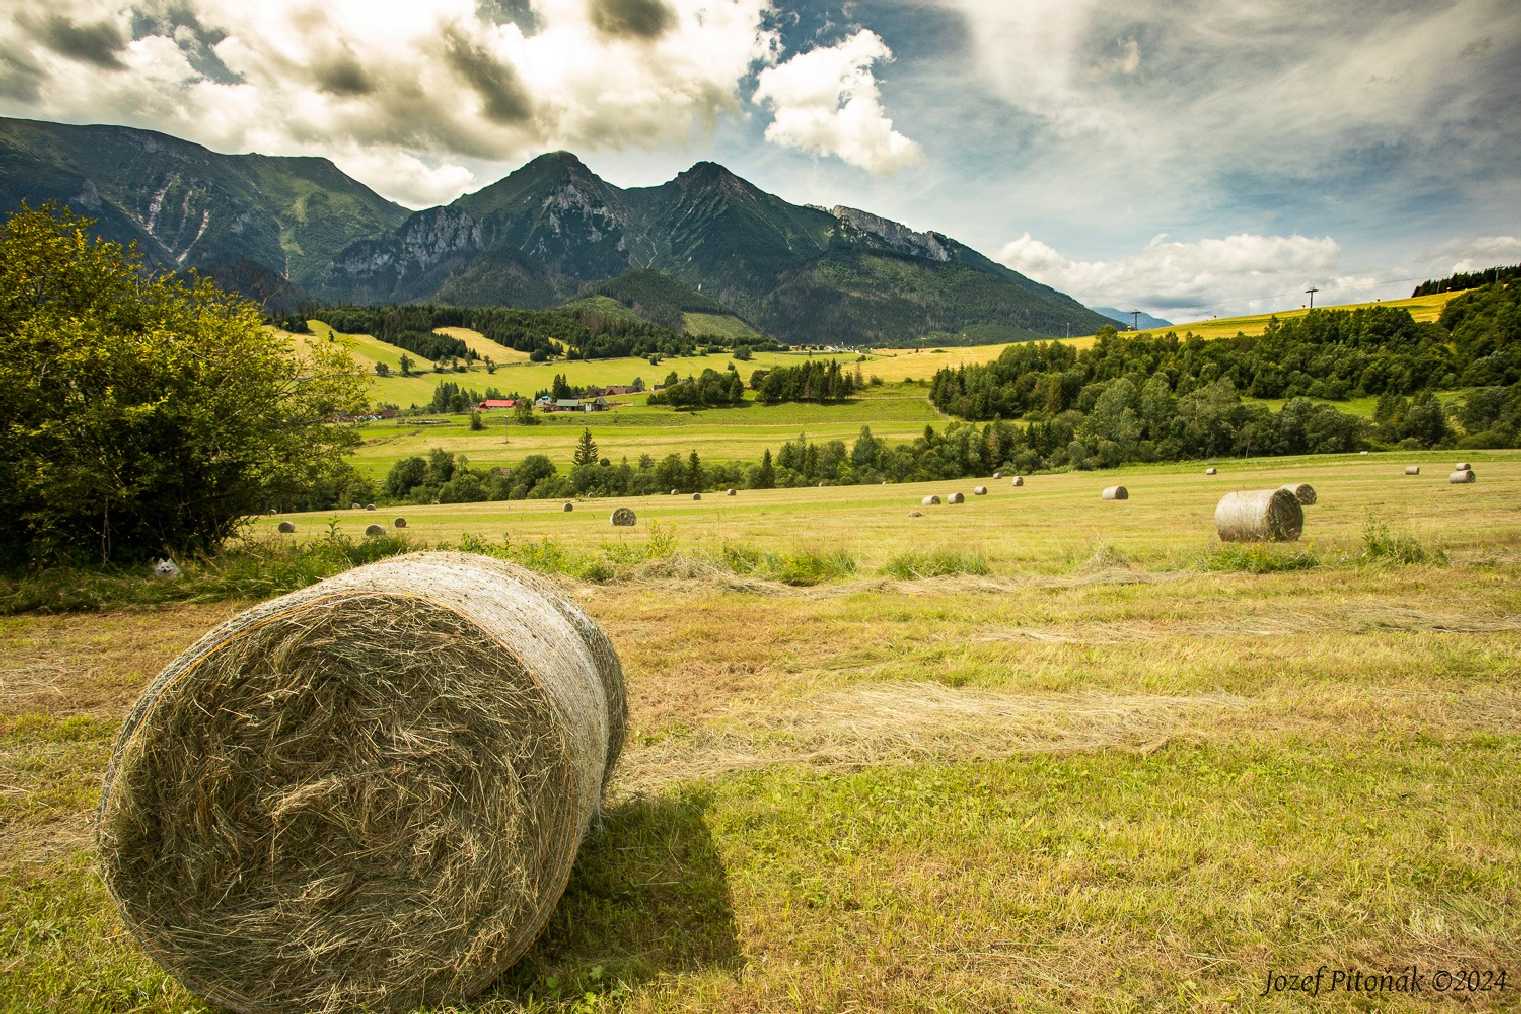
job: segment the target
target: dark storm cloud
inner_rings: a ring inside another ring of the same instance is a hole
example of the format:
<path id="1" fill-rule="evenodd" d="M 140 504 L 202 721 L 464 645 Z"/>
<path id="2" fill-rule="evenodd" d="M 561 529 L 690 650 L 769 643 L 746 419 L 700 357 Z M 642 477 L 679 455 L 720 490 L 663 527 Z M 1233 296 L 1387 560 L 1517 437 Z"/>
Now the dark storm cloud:
<path id="1" fill-rule="evenodd" d="M 310 70 L 319 89 L 329 94 L 341 97 L 351 97 L 368 95 L 374 92 L 375 86 L 368 73 L 353 54 L 345 51 L 330 58 L 317 62 Z"/>
<path id="2" fill-rule="evenodd" d="M 88 24 L 77 24 L 64 15 L 56 14 L 40 17 L 29 14 L 21 17 L 18 22 L 38 43 L 63 56 L 107 69 L 125 69 L 118 55 L 125 47 L 128 41 L 115 26 L 105 21 Z"/>
<path id="3" fill-rule="evenodd" d="M 243 78 L 231 70 L 217 54 L 214 47 L 228 37 L 226 32 L 203 25 L 193 10 L 186 3 L 173 2 L 166 4 L 153 4 L 133 9 L 131 13 L 130 33 L 133 40 L 151 36 L 165 36 L 173 39 L 194 69 L 209 80 L 222 84 L 242 83 Z"/>
<path id="4" fill-rule="evenodd" d="M 13 99 L 24 102 L 34 102 L 39 100 L 41 93 L 40 86 L 42 78 L 41 69 L 23 54 L 4 51 L 0 51 L 0 97 Z"/>
<path id="5" fill-rule="evenodd" d="M 484 115 L 494 123 L 506 125 L 521 123 L 531 118 L 533 110 L 532 99 L 512 66 L 498 60 L 484 48 L 467 37 L 456 27 L 445 32 L 445 53 L 447 61 L 456 74 L 481 97 Z"/>
<path id="6" fill-rule="evenodd" d="M 591 19 L 598 30 L 607 35 L 624 35 L 647 39 L 657 38 L 675 24 L 675 13 L 660 0 L 589 0 Z"/>

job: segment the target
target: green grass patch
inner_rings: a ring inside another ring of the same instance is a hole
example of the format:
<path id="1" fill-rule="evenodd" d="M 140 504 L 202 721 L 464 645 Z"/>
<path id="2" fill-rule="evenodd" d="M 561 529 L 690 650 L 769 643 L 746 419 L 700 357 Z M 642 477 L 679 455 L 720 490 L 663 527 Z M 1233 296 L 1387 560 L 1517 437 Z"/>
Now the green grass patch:
<path id="1" fill-rule="evenodd" d="M 943 548 L 928 551 L 912 550 L 900 553 L 891 558 L 881 570 L 885 574 L 903 580 L 963 574 L 986 575 L 991 571 L 984 555 L 979 551 L 965 551 Z"/>
<path id="2" fill-rule="evenodd" d="M 1371 512 L 1365 522 L 1362 537 L 1361 561 L 1366 563 L 1404 565 L 1425 564 L 1444 564 L 1448 561 L 1445 552 L 1439 548 L 1427 546 L 1411 532 L 1392 530 L 1388 524 Z"/>
<path id="3" fill-rule="evenodd" d="M 1321 558 L 1313 547 L 1285 546 L 1255 543 L 1251 544 L 1232 543 L 1221 546 L 1205 554 L 1201 562 L 1203 570 L 1260 574 L 1314 569 L 1322 564 Z"/>

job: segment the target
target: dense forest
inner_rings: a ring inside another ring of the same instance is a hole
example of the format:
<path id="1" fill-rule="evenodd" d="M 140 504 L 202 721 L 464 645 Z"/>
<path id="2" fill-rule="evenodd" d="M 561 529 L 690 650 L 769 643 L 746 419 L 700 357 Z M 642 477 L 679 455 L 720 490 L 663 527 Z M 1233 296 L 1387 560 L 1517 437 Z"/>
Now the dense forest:
<path id="1" fill-rule="evenodd" d="M 531 354 L 539 362 L 563 353 L 570 360 L 653 355 L 686 355 L 694 352 L 697 342 L 669 328 L 625 314 L 602 314 L 590 309 L 525 310 L 500 307 L 450 307 L 419 304 L 375 307 L 334 307 L 312 310 L 311 314 L 341 332 L 369 334 L 396 345 L 401 337 L 444 327 L 467 327 L 502 345 Z"/>
<path id="2" fill-rule="evenodd" d="M 1442 293 L 1460 291 L 1497 282 L 1514 280 L 1521 277 L 1521 265 L 1494 267 L 1474 272 L 1459 272 L 1441 279 L 1423 281 L 1414 290 L 1411 297 L 1419 297 Z"/>
<path id="3" fill-rule="evenodd" d="M 693 408 L 733 406 L 743 403 L 745 386 L 731 362 L 728 372 L 721 373 L 710 368 L 704 370 L 700 377 L 680 380 L 674 372 L 668 375 L 661 389 L 648 396 L 648 405 L 670 405 L 677 408 Z"/>
<path id="4" fill-rule="evenodd" d="M 666 327 L 677 333 L 683 333 L 685 312 L 727 314 L 731 312 L 719 303 L 663 272 L 649 269 L 635 269 L 596 286 L 594 293 L 612 298 L 645 319 Z"/>
<path id="5" fill-rule="evenodd" d="M 854 373 L 843 370 L 838 361 L 810 359 L 801 365 L 754 371 L 749 385 L 757 392 L 757 399 L 764 404 L 775 404 L 785 402 L 829 402 L 843 400 L 857 391 L 862 385 L 858 366 Z"/>

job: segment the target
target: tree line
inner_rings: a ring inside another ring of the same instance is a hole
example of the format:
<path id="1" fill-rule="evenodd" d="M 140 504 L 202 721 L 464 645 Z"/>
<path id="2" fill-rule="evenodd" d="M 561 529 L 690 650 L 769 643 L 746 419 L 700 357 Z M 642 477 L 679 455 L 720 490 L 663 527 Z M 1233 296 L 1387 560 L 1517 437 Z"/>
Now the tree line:
<path id="1" fill-rule="evenodd" d="M 1493 267 L 1479 271 L 1458 272 L 1444 278 L 1424 281 L 1416 286 L 1412 294 L 1413 298 L 1442 293 L 1460 291 L 1495 282 L 1513 280 L 1521 277 L 1521 265 Z"/>

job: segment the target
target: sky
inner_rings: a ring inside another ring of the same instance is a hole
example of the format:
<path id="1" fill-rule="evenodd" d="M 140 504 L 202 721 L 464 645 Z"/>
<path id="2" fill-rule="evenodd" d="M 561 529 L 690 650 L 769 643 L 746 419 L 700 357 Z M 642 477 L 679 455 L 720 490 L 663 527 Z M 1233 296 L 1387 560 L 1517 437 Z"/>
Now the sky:
<path id="1" fill-rule="evenodd" d="M 657 185 L 699 160 L 714 161 L 796 203 L 845 204 L 949 235 L 1088 304 L 1146 311 L 1176 321 L 1300 306 L 1315 285 L 1319 304 L 1408 296 L 1414 281 L 1521 259 L 1521 3 L 1510 0 L 722 0 L 48 0 L 0 9 L 0 115 L 157 128 L 224 152 L 327 156 L 351 176 L 410 208 L 442 203 L 487 185 L 541 152 L 568 149 L 617 186 Z"/>

